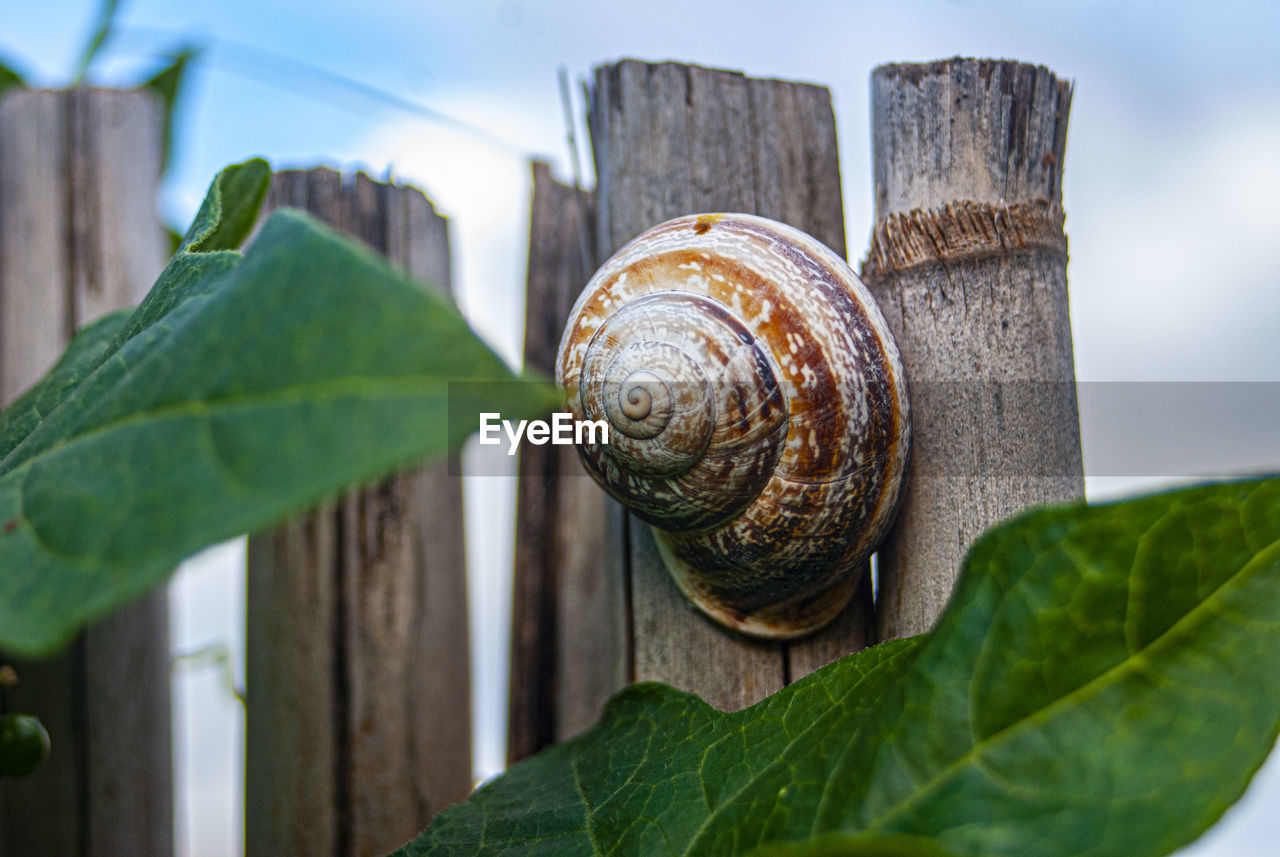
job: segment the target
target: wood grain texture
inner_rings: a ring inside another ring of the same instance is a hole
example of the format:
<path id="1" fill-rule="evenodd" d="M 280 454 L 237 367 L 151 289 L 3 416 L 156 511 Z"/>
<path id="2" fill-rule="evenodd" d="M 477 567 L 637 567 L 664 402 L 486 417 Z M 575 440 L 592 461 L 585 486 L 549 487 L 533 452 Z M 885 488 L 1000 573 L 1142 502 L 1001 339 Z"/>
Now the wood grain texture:
<path id="1" fill-rule="evenodd" d="M 71 312 L 69 243 L 70 239 L 67 150 L 70 142 L 66 127 L 69 95 L 59 91 L 11 91 L 0 104 L 0 273 L 4 304 L 0 304 L 0 380 L 7 405 L 51 368 L 69 341 Z"/>
<path id="2" fill-rule="evenodd" d="M 469 684 L 461 484 L 443 461 L 352 491 L 328 506 L 250 539 L 249 560 L 246 854 L 321 853 L 350 857 L 384 854 L 418 833 L 440 809 L 465 798 L 471 786 Z M 273 179 L 267 207 L 299 207 L 383 253 L 413 276 L 449 294 L 451 278 L 446 223 L 417 189 L 379 183 L 362 174 L 346 179 L 333 169 L 279 172 Z"/>
<path id="3" fill-rule="evenodd" d="M 508 761 L 514 763 L 595 723 L 607 697 L 626 682 L 626 629 L 620 569 L 602 568 L 608 515 L 617 507 L 586 477 L 575 449 L 527 445 L 521 447 L 517 488 L 516 552 L 508 728 Z M 570 307 L 588 278 L 595 249 L 581 245 L 592 233 L 594 197 L 555 180 L 546 164 L 535 161 L 526 294 L 525 367 L 552 374 L 555 355 Z"/>
<path id="4" fill-rule="evenodd" d="M 877 225 L 864 275 L 898 340 L 911 387 L 914 448 L 898 522 L 879 554 L 878 636 L 887 639 L 927 631 L 947 602 L 965 550 L 986 527 L 1027 506 L 1082 497 L 1083 479 L 1066 277 L 1066 242 L 1061 233 L 1061 180 L 1071 88 L 1044 68 L 1010 62 L 957 59 L 937 63 L 883 66 L 872 75 L 873 146 Z"/>
<path id="5" fill-rule="evenodd" d="M 699 212 L 742 212 L 775 218 L 809 233 L 843 256 L 845 248 L 834 118 L 828 91 L 818 86 L 748 78 L 741 74 L 670 63 L 650 64 L 629 60 L 597 69 L 589 119 L 598 178 L 597 243 L 602 259 L 644 230 L 672 217 Z M 870 614 L 861 598 L 834 624 L 810 638 L 786 644 L 759 642 L 730 634 L 691 610 L 669 580 L 647 526 L 633 518 L 626 527 L 633 680 L 659 680 L 696 692 L 721 709 L 743 708 L 838 655 L 863 647 L 871 638 Z"/>
<path id="6" fill-rule="evenodd" d="M 336 841 L 337 720 L 331 701 L 337 696 L 333 619 L 337 597 L 335 575 L 320 573 L 334 567 L 338 546 L 337 535 L 331 523 L 335 513 L 321 510 L 289 521 L 268 534 L 250 536 L 248 543 L 248 566 L 246 658 L 246 701 L 245 820 L 246 854 L 291 853 L 330 854 Z M 287 842 L 291 851 L 271 851 L 267 844 Z"/>
<path id="7" fill-rule="evenodd" d="M 630 638 L 625 604 L 623 554 L 605 549 L 607 544 L 621 545 L 620 537 L 612 535 L 624 516 L 622 508 L 601 493 L 585 473 L 575 450 L 564 447 L 560 452 L 561 490 L 558 497 L 555 536 L 558 549 L 556 600 L 556 714 L 554 737 L 559 742 L 582 732 L 598 720 L 609 697 L 631 680 L 628 656 Z"/>
<path id="8" fill-rule="evenodd" d="M 0 399 L 9 403 L 52 366 L 75 330 L 113 310 L 135 305 L 143 298 L 166 261 L 167 245 L 153 208 L 160 167 L 162 118 L 158 103 L 147 93 L 89 89 L 10 92 L 0 105 Z M 54 748 L 47 763 L 29 778 L 0 784 L 0 856 L 15 857 L 31 854 L 83 857 L 173 853 L 173 816 L 167 595 L 163 587 L 88 628 L 62 655 L 41 662 L 16 664 L 22 682 L 11 696 L 12 708 L 39 714 L 49 730 Z"/>

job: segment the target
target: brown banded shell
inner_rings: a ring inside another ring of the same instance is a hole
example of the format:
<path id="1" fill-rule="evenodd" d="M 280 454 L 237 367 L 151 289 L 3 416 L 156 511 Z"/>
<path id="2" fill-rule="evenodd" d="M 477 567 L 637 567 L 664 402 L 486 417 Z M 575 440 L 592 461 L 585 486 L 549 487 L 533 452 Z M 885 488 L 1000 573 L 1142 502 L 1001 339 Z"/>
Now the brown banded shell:
<path id="1" fill-rule="evenodd" d="M 874 300 L 844 260 L 812 237 L 775 221 L 740 213 L 685 216 L 656 226 L 624 246 L 594 275 L 571 312 L 557 358 L 557 380 L 575 420 L 607 420 L 611 442 L 579 446 L 587 470 L 611 495 L 652 526 L 660 551 L 679 588 L 703 613 L 739 632 L 769 638 L 792 638 L 815 630 L 834 618 L 850 599 L 865 561 L 892 520 L 907 459 L 910 430 L 906 383 L 897 347 Z"/>

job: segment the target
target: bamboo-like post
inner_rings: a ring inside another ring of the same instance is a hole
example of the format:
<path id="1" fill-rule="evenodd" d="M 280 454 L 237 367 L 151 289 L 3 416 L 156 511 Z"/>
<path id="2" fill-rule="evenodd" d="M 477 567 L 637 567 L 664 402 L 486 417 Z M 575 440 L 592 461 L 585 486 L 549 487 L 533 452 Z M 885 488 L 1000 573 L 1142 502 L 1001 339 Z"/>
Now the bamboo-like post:
<path id="1" fill-rule="evenodd" d="M 807 231 L 843 256 L 845 244 L 835 127 L 829 91 L 819 86 L 749 78 L 742 74 L 671 63 L 651 64 L 630 60 L 597 69 L 590 104 L 590 122 L 598 181 L 597 246 L 603 259 L 640 232 L 671 217 L 698 212 L 748 212 L 773 218 Z M 872 639 L 870 589 L 868 582 L 835 624 L 811 637 L 788 644 L 760 642 L 733 635 L 688 608 L 669 578 L 646 524 L 628 518 L 622 543 L 609 548 L 623 551 L 629 642 L 623 654 L 632 680 L 660 680 L 698 693 L 720 709 L 741 709 L 837 657 L 865 646 Z"/>
<path id="2" fill-rule="evenodd" d="M 956 59 L 936 63 L 882 66 L 871 78 L 876 222 L 863 273 L 898 340 L 910 383 L 913 432 L 912 459 L 896 525 L 879 555 L 878 632 L 881 640 L 927 631 L 947 602 L 965 550 L 987 526 L 1029 505 L 1082 497 L 1083 477 L 1066 278 L 1067 255 L 1061 185 L 1071 87 L 1044 68 L 1007 61 Z"/>
<path id="3" fill-rule="evenodd" d="M 168 256 L 166 239 L 155 214 L 154 201 L 160 172 L 163 120 L 159 104 L 147 92 L 73 88 L 66 91 L 10 91 L 0 103 L 0 400 L 7 404 L 38 380 L 59 357 L 75 330 L 113 310 L 137 304 L 150 288 Z M 0 782 L 0 857 L 130 857 L 173 853 L 173 820 L 167 594 L 163 587 L 88 628 L 65 652 L 48 660 L 15 663 L 21 682 L 9 693 L 11 708 L 40 716 L 52 739 L 52 755 L 31 777 Z"/>
<path id="4" fill-rule="evenodd" d="M 471 785 L 469 674 L 461 482 L 443 461 L 349 493 L 326 507 L 249 540 L 247 658 L 246 855 L 313 854 L 354 857 L 386 853 L 416 835 L 439 810 L 466 797 Z M 366 242 L 418 279 L 449 292 L 451 278 L 446 224 L 419 190 L 320 169 L 277 173 L 266 207 L 299 207 Z"/>
<path id="5" fill-rule="evenodd" d="M 606 552 L 607 528 L 620 514 L 615 504 L 586 475 L 573 447 L 524 445 L 520 448 L 507 756 L 512 764 L 595 723 L 608 696 L 625 682 L 625 629 L 620 552 Z M 525 368 L 552 374 L 555 356 L 571 306 L 594 267 L 594 249 L 588 245 L 594 222 L 594 197 L 555 180 L 546 163 L 534 163 L 526 300 Z"/>

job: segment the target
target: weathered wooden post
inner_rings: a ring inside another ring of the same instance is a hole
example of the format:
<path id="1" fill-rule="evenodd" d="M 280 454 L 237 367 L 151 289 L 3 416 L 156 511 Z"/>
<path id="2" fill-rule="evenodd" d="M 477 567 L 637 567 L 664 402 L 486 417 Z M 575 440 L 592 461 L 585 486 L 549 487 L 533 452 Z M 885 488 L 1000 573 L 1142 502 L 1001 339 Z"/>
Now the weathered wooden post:
<path id="1" fill-rule="evenodd" d="M 576 450 L 569 447 L 522 445 L 519 464 L 508 744 L 508 760 L 513 763 L 592 725 L 609 695 L 627 681 L 622 655 L 626 642 L 621 551 L 606 551 L 608 526 L 618 521 L 619 509 L 583 472 Z M 594 248 L 580 246 L 594 223 L 594 197 L 554 180 L 546 163 L 533 163 L 533 188 L 527 280 L 525 366 L 552 375 L 559 341 L 573 301 L 591 273 Z"/>
<path id="2" fill-rule="evenodd" d="M 0 103 L 0 400 L 9 403 L 50 369 L 77 329 L 112 310 L 137 304 L 150 288 L 168 256 L 166 238 L 155 215 L 154 200 L 160 172 L 163 121 L 159 104 L 147 92 L 75 89 L 66 91 L 10 91 Z M 0 782 L 0 857 L 119 857 L 173 853 L 170 697 L 167 594 L 162 588 L 86 630 L 65 653 L 49 660 L 16 663 L 21 683 L 9 693 L 13 708 L 40 715 L 52 737 L 53 749 L 48 761 L 29 778 Z"/>
<path id="3" fill-rule="evenodd" d="M 443 461 L 353 492 L 314 513 L 297 517 L 271 533 L 250 537 L 248 562 L 247 671 L 246 855 L 320 854 L 349 857 L 384 854 L 411 838 L 442 808 L 465 798 L 471 786 L 469 677 L 461 482 Z M 345 181 L 337 171 L 319 169 L 276 174 L 266 207 L 298 207 L 363 240 L 415 277 L 448 292 L 451 279 L 446 223 L 415 188 L 378 183 L 361 174 Z"/>
<path id="4" fill-rule="evenodd" d="M 863 274 L 897 337 L 910 383 L 914 439 L 911 465 L 897 523 L 879 554 L 878 630 L 881 640 L 927 631 L 947 602 L 965 550 L 986 527 L 1026 506 L 1083 496 L 1083 476 L 1066 279 L 1067 256 L 1061 182 L 1071 87 L 1045 68 L 1013 62 L 956 58 L 944 62 L 881 66 L 871 76 L 876 222 Z"/>
<path id="5" fill-rule="evenodd" d="M 669 63 L 623 62 L 597 69 L 589 116 L 598 179 L 596 237 L 598 262 L 646 228 L 672 217 L 697 212 L 745 212 L 773 217 L 810 233 L 841 254 L 845 248 L 835 128 L 829 92 L 823 87 L 746 77 L 742 74 Z M 744 707 L 833 659 L 868 644 L 871 637 L 870 585 L 866 585 L 835 624 L 811 637 L 788 644 L 756 642 L 727 632 L 690 610 L 669 579 L 646 525 L 617 515 L 616 535 L 607 542 L 605 566 L 617 565 L 622 574 L 624 640 L 620 650 L 599 653 L 622 663 L 615 674 L 634 681 L 660 680 L 697 693 L 724 710 Z M 598 621 L 616 621 L 605 613 Z"/>

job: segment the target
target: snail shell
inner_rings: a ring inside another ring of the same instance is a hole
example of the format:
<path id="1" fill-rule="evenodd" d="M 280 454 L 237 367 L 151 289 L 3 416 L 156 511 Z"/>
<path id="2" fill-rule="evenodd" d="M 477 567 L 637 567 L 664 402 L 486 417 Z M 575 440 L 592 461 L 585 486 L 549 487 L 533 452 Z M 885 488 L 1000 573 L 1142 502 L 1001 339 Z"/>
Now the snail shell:
<path id="1" fill-rule="evenodd" d="M 586 469 L 606 491 L 653 527 L 660 552 L 679 589 L 702 612 L 736 631 L 767 638 L 792 638 L 815 630 L 835 617 L 853 594 L 859 572 L 893 517 L 908 454 L 909 418 L 905 377 L 896 345 L 872 297 L 843 259 L 813 238 L 784 224 L 745 214 L 705 214 L 674 219 L 653 228 L 626 244 L 593 276 L 571 311 L 557 357 L 557 381 L 575 420 L 607 420 L 611 442 L 579 445 Z"/>

